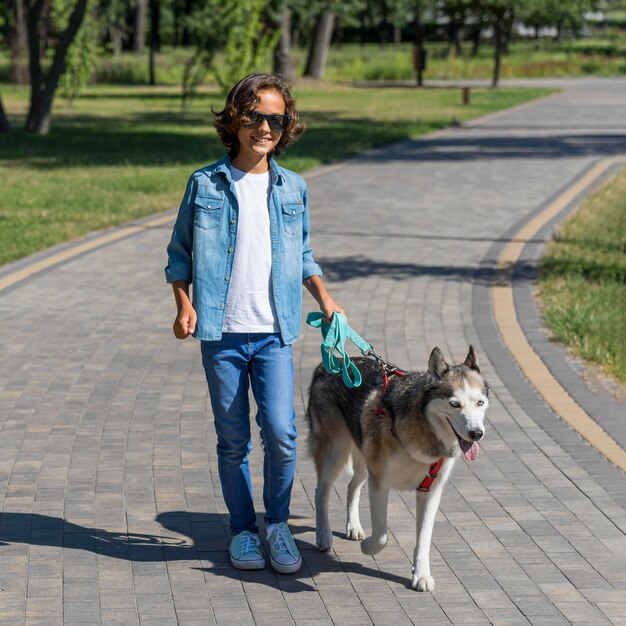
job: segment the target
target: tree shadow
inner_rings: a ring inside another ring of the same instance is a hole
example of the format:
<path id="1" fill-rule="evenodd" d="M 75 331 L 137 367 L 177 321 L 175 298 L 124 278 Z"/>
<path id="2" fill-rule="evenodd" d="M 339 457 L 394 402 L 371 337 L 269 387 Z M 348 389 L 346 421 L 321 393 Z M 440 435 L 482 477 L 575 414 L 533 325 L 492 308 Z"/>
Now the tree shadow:
<path id="1" fill-rule="evenodd" d="M 206 114 L 159 111 L 132 111 L 124 115 L 101 118 L 80 114 L 56 117 L 49 136 L 41 136 L 18 129 L 10 133 L 10 139 L 0 136 L 0 160 L 19 160 L 21 164 L 37 169 L 47 170 L 55 168 L 104 166 L 189 164 L 194 167 L 217 160 L 224 154 L 224 148 L 213 128 L 211 113 L 207 110 Z M 374 123 L 368 118 L 338 118 L 337 111 L 315 112 L 306 117 L 311 126 L 298 142 L 287 151 L 288 159 L 312 159 L 324 164 L 359 153 L 368 148 L 407 139 L 413 134 L 415 125 L 406 123 Z M 445 126 L 443 121 L 425 124 L 426 129 L 434 131 Z"/>
<path id="2" fill-rule="evenodd" d="M 359 161 L 391 162 L 404 161 L 425 162 L 436 162 L 440 161 L 457 162 L 481 160 L 524 159 L 553 159 L 598 156 L 611 156 L 623 154 L 626 150 L 626 134 L 608 134 L 596 133 L 551 135 L 546 137 L 523 136 L 519 137 L 473 137 L 460 131 L 448 137 L 407 142 L 395 146 L 385 154 L 376 153 L 361 155 Z"/>
<path id="3" fill-rule="evenodd" d="M 439 279 L 461 282 L 472 282 L 489 285 L 506 283 L 512 280 L 516 282 L 533 281 L 537 278 L 538 272 L 537 264 L 532 262 L 519 262 L 515 265 L 513 273 L 509 268 L 498 268 L 494 265 L 472 266 L 455 266 L 392 262 L 374 260 L 361 255 L 356 255 L 348 257 L 320 258 L 319 262 L 323 269 L 325 277 L 331 281 L 342 282 L 360 278 L 370 278 L 377 276 L 399 281 L 419 276 L 433 276 Z"/>

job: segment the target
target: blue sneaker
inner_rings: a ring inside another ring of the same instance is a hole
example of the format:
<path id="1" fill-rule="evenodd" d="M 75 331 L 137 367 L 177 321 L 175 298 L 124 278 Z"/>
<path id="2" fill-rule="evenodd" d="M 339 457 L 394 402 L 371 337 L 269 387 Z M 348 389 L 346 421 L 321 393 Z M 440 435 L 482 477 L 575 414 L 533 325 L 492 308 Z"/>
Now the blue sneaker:
<path id="1" fill-rule="evenodd" d="M 230 559 L 233 566 L 238 569 L 247 570 L 253 570 L 265 568 L 265 560 L 260 550 L 261 541 L 259 535 L 248 531 L 243 531 L 232 538 L 229 549 Z"/>
<path id="2" fill-rule="evenodd" d="M 296 572 L 301 566 L 302 560 L 300 553 L 288 527 L 284 521 L 280 523 L 269 525 L 267 529 L 267 538 L 270 548 L 270 561 L 271 565 L 277 572 L 285 574 Z"/>

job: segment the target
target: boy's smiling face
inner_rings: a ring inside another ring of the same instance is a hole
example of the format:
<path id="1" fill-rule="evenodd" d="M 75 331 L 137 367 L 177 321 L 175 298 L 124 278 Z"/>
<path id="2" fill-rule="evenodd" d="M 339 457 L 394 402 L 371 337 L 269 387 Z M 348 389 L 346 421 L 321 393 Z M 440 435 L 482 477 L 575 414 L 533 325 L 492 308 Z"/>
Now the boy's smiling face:
<path id="1" fill-rule="evenodd" d="M 239 150 L 236 157 L 232 161 L 233 166 L 244 171 L 258 170 L 264 167 L 263 171 L 267 171 L 267 156 L 277 145 L 281 137 L 282 133 L 272 130 L 269 125 L 267 120 L 263 119 L 260 125 L 255 128 L 247 128 L 242 125 L 237 132 L 239 143 Z M 258 92 L 259 101 L 253 110 L 268 115 L 285 113 L 285 103 L 281 95 L 273 90 Z"/>

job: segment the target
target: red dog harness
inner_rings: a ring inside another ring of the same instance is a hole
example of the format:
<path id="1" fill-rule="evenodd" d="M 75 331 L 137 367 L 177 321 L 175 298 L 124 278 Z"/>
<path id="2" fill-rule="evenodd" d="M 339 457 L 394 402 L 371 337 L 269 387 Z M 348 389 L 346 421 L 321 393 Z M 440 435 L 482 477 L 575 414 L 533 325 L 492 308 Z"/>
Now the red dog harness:
<path id="1" fill-rule="evenodd" d="M 444 461 L 444 457 L 441 457 L 430 466 L 428 474 L 422 481 L 416 489 L 419 492 L 429 492 L 431 487 L 443 465 Z M 387 371 L 383 370 L 383 385 L 381 397 L 381 402 L 377 407 L 375 411 L 376 415 L 379 416 L 384 415 L 386 411 L 382 405 L 382 400 L 388 391 L 389 383 L 389 379 Z M 390 371 L 389 374 L 400 376 L 404 376 L 406 374 L 397 368 Z M 391 429 L 393 435 L 400 441 L 393 425 L 393 423 Z"/>

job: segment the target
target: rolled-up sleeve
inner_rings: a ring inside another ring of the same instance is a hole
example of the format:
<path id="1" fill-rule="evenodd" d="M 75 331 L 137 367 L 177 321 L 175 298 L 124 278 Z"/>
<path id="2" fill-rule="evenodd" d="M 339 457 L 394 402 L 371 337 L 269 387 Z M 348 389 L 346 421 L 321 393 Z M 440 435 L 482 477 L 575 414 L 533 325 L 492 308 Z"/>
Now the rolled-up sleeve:
<path id="1" fill-rule="evenodd" d="M 304 211 L 302 225 L 303 240 L 302 251 L 302 281 L 312 276 L 321 276 L 323 273 L 321 268 L 315 261 L 312 248 L 310 246 L 310 238 L 309 234 L 310 228 L 308 197 L 308 191 L 305 186 L 303 195 Z"/>
<path id="2" fill-rule="evenodd" d="M 193 239 L 194 209 L 194 201 L 196 190 L 196 179 L 192 176 L 188 181 L 183 199 L 181 203 L 170 241 L 167 247 L 168 263 L 165 269 L 166 282 L 171 283 L 181 280 L 192 283 L 192 261 Z"/>

